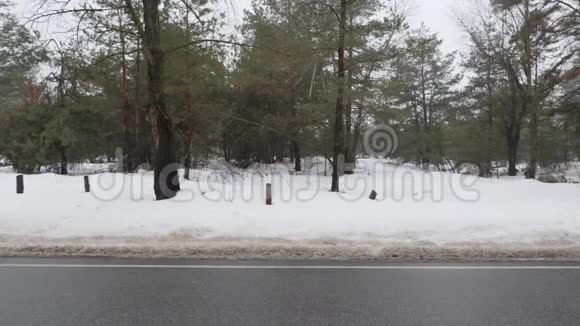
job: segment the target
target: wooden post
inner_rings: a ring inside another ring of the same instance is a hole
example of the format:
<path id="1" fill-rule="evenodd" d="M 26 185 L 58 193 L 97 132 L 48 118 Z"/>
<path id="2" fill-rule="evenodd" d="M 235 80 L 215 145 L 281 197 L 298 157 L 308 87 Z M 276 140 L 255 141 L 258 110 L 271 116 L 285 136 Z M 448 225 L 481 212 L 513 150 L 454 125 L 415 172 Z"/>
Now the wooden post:
<path id="1" fill-rule="evenodd" d="M 24 184 L 23 175 L 17 175 L 16 178 L 16 190 L 17 194 L 23 194 L 24 192 Z"/>
<path id="2" fill-rule="evenodd" d="M 376 191 L 373 190 L 370 195 L 369 198 L 371 200 L 376 200 L 377 196 L 378 195 Z"/>
<path id="3" fill-rule="evenodd" d="M 272 205 L 272 185 L 269 183 L 267 183 L 266 186 L 266 205 Z"/>
<path id="4" fill-rule="evenodd" d="M 86 193 L 90 192 L 90 187 L 89 176 L 84 176 L 84 189 Z"/>

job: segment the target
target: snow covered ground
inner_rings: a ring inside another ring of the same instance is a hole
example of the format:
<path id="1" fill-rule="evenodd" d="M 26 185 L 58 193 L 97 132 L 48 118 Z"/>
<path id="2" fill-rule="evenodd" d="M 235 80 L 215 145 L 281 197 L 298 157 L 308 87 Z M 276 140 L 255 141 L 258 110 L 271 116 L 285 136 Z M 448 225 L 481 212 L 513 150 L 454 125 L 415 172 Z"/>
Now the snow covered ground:
<path id="1" fill-rule="evenodd" d="M 409 167 L 392 165 L 380 160 L 369 159 L 360 161 L 356 174 L 342 178 L 343 193 L 329 193 L 330 177 L 325 177 L 322 164 L 307 164 L 308 171 L 301 175 L 291 174 L 285 165 L 262 166 L 243 171 L 215 162 L 210 169 L 192 171 L 193 181 L 182 180 L 182 192 L 174 200 L 155 202 L 152 189 L 153 178 L 151 172 L 128 175 L 108 173 L 90 175 L 92 193 L 83 193 L 83 177 L 46 174 L 25 176 L 25 194 L 15 194 L 15 174 L 5 169 L 0 175 L 0 254 L 138 255 L 278 257 L 380 258 L 401 257 L 405 258 L 468 257 L 483 258 L 508 257 L 580 258 L 580 184 L 547 184 L 519 178 L 485 179 L 457 174 L 419 171 Z M 268 181 L 273 184 L 274 206 L 264 205 L 265 185 Z M 378 191 L 378 201 L 372 201 L 367 198 L 372 190 Z"/>

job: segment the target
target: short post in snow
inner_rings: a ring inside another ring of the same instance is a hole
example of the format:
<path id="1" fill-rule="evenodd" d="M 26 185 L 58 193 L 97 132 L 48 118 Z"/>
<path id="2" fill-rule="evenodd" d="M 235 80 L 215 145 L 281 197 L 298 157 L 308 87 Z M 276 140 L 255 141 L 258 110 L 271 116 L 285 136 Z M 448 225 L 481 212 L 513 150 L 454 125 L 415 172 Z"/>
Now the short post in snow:
<path id="1" fill-rule="evenodd" d="M 16 193 L 19 194 L 23 194 L 24 192 L 24 176 L 22 175 L 17 175 L 16 178 Z"/>
<path id="2" fill-rule="evenodd" d="M 376 200 L 378 194 L 377 193 L 375 190 L 373 190 L 370 195 L 369 198 L 371 200 Z"/>
<path id="3" fill-rule="evenodd" d="M 90 191 L 90 187 L 89 176 L 84 176 L 84 189 L 85 193 L 91 192 Z"/>
<path id="4" fill-rule="evenodd" d="M 272 187 L 271 183 L 267 183 L 266 186 L 266 205 L 272 205 Z"/>

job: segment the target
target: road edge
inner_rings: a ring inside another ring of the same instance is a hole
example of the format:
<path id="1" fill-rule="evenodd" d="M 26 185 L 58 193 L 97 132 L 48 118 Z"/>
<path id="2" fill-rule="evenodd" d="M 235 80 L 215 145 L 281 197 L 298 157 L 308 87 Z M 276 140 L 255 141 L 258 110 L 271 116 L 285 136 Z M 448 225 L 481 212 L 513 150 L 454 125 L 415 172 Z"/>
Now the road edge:
<path id="1" fill-rule="evenodd" d="M 580 261 L 580 247 L 559 245 L 499 244 L 486 243 L 481 244 L 384 243 L 376 242 L 325 240 L 244 239 L 232 238 L 208 239 L 189 239 L 166 241 L 159 238 L 119 239 L 115 242 L 105 238 L 85 239 L 38 239 L 26 242 L 0 241 L 0 256 L 9 257 L 100 257 L 123 258 L 177 258 L 200 259 L 248 259 L 271 260 L 339 260 L 382 261 L 519 261 L 523 260 L 542 261 Z"/>

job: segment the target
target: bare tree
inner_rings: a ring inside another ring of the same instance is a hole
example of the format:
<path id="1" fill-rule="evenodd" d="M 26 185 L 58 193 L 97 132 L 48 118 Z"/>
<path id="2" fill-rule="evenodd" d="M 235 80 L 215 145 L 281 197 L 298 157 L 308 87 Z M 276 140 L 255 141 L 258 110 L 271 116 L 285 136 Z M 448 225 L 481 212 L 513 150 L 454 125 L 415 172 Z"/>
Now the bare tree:
<path id="1" fill-rule="evenodd" d="M 163 74 L 164 62 L 164 52 L 161 46 L 161 32 L 159 12 L 160 0 L 142 0 L 143 9 L 142 22 L 130 0 L 125 0 L 126 8 L 137 29 L 143 44 L 143 53 L 148 69 L 148 80 L 149 106 L 156 116 L 157 131 L 159 136 L 156 154 L 154 188 L 156 199 L 161 200 L 173 198 L 180 189 L 178 174 L 178 166 L 176 156 L 176 141 L 171 118 L 167 110 L 164 92 L 164 78 Z"/>

